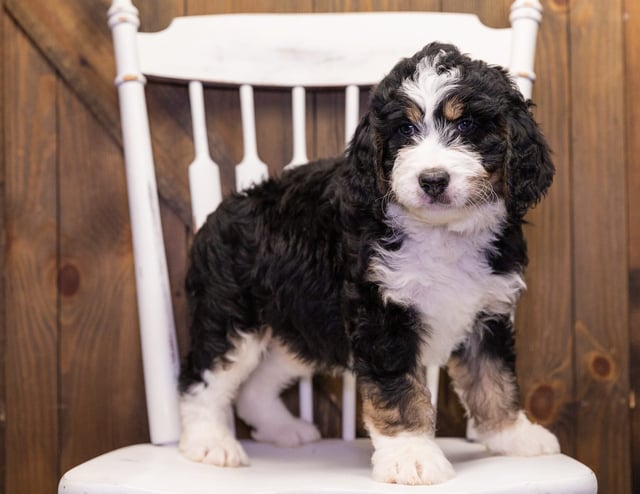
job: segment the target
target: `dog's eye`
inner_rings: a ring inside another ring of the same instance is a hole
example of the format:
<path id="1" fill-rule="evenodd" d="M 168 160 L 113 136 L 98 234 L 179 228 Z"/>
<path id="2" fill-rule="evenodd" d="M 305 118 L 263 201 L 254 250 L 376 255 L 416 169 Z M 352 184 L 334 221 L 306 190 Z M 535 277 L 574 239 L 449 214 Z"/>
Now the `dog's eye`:
<path id="1" fill-rule="evenodd" d="M 416 128 L 413 124 L 409 123 L 403 123 L 398 129 L 398 133 L 404 137 L 412 137 L 416 132 Z"/>
<path id="2" fill-rule="evenodd" d="M 475 130 L 477 126 L 473 119 L 469 117 L 463 118 L 457 121 L 457 128 L 459 132 L 463 134 L 467 134 Z"/>

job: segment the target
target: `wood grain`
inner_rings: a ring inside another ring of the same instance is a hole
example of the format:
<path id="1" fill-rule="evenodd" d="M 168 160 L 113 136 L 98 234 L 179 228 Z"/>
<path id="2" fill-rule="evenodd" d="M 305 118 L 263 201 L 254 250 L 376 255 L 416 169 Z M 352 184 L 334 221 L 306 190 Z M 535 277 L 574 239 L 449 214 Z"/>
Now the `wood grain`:
<path id="1" fill-rule="evenodd" d="M 0 280 L 0 445 L 6 445 L 6 402 L 7 398 L 5 381 L 6 369 L 6 322 L 5 277 L 1 275 Z M 6 61 L 4 54 L 5 49 L 4 34 L 4 23 L 8 20 L 3 8 L 4 0 L 0 0 L 0 72 L 5 73 L 9 67 L 5 65 Z M 0 272 L 4 273 L 6 269 L 6 258 L 5 215 L 0 212 Z M 5 205 L 5 152 L 0 152 L 0 204 Z M 0 447 L 0 487 L 5 486 L 6 470 L 6 447 Z M 4 102 L 6 98 L 4 77 L 0 77 L 0 120 L 4 128 L 5 108 Z M 4 143 L 5 139 L 4 132 L 0 132 L 0 150 L 5 150 Z"/>
<path id="2" fill-rule="evenodd" d="M 546 198 L 527 217 L 530 224 L 525 230 L 529 248 L 530 264 L 526 274 L 528 289 L 520 304 L 517 316 L 519 377 L 523 402 L 530 417 L 553 430 L 560 439 L 562 450 L 569 454 L 575 454 L 575 434 L 574 349 L 572 299 L 572 270 L 570 140 L 568 119 L 572 97 L 569 88 L 568 16 L 566 11 L 546 8 L 539 34 L 535 69 L 538 76 L 533 90 L 534 114 L 552 149 L 556 172 L 553 184 Z"/>
<path id="3" fill-rule="evenodd" d="M 387 11 L 440 11 L 442 8 L 442 0 L 314 0 L 314 12 L 364 12 Z M 421 48 L 417 46 L 416 51 Z"/>
<path id="4" fill-rule="evenodd" d="M 624 0 L 626 22 L 624 27 L 625 41 L 625 74 L 626 108 L 627 191 L 629 265 L 630 354 L 631 397 L 630 395 L 631 415 L 631 454 L 632 492 L 640 492 L 640 405 L 636 404 L 640 397 L 640 193 L 640 130 L 640 73 L 640 2 L 632 0 Z"/>
<path id="5" fill-rule="evenodd" d="M 37 45 L 49 62 L 58 70 L 59 74 L 74 90 L 88 108 L 104 126 L 104 130 L 121 144 L 120 122 L 116 92 L 114 87 L 115 67 L 111 37 L 106 21 L 106 13 L 110 2 L 103 0 L 67 0 L 56 4 L 42 0 L 5 0 L 7 10 Z M 152 136 L 156 165 L 162 172 L 158 177 L 159 190 L 164 199 L 186 222 L 190 222 L 191 215 L 189 206 L 186 174 L 178 173 L 174 165 L 183 156 L 179 153 L 185 148 L 177 144 L 190 138 L 190 133 L 169 111 L 177 107 L 183 107 L 182 103 L 165 106 L 156 103 L 155 91 L 148 91 L 147 99 L 150 110 L 155 108 L 160 113 L 164 113 L 163 124 L 171 129 L 168 134 L 171 138 L 165 140 Z M 150 2 L 141 17 L 141 30 L 145 30 L 146 17 L 152 26 L 161 26 L 167 23 L 171 16 L 182 12 L 182 2 L 162 1 L 163 10 L 157 9 L 157 3 Z M 143 0 L 136 4 L 145 4 Z"/>
<path id="6" fill-rule="evenodd" d="M 491 27 L 498 28 L 509 27 L 509 16 L 510 6 L 512 2 L 508 0 L 495 0 L 491 1 L 485 0 L 442 0 L 442 10 L 446 12 L 457 12 L 472 13 L 478 16 L 483 23 Z"/>
<path id="7" fill-rule="evenodd" d="M 186 0 L 186 7 L 187 13 L 191 15 L 208 14 L 239 13 L 273 13 L 296 12 L 311 12 L 312 0 Z"/>
<path id="8" fill-rule="evenodd" d="M 109 4 L 107 0 L 86 2 L 82 0 L 69 0 L 54 3 L 43 0 L 4 0 L 6 9 L 31 39 L 35 41 L 45 56 L 59 71 L 59 75 L 81 94 L 85 103 L 105 124 L 107 131 L 117 135 L 119 131 L 118 103 L 113 86 L 115 67 L 110 40 L 110 34 L 106 21 L 106 14 Z"/>
<path id="9" fill-rule="evenodd" d="M 56 74 L 15 24 L 5 17 L 3 39 L 6 66 L 12 69 L 4 72 L 5 82 L 4 114 L 6 191 L 4 209 L 7 244 L 5 278 L 7 286 L 5 323 L 6 353 L 6 444 L 7 448 L 5 492 L 15 494 L 54 491 L 58 477 L 58 349 L 57 298 L 56 284 L 57 270 L 57 203 L 58 199 L 56 157 Z"/>
<path id="10" fill-rule="evenodd" d="M 0 27 L 2 75 L 0 86 L 3 131 L 0 135 L 0 198 L 4 205 L 0 226 L 5 288 L 0 311 L 0 404 L 0 491 L 10 493 L 53 492 L 62 468 L 112 446 L 146 438 L 137 341 L 137 321 L 130 311 L 134 285 L 123 198 L 121 143 L 111 40 L 105 17 L 110 0 L 1 0 L 3 18 Z M 559 434 L 563 450 L 588 463 L 599 475 L 600 492 L 625 493 L 640 490 L 640 416 L 637 407 L 629 412 L 629 391 L 640 389 L 640 143 L 638 133 L 640 118 L 640 8 L 635 0 L 543 0 L 545 11 L 538 44 L 536 67 L 539 78 L 534 88 L 535 114 L 553 149 L 558 173 L 548 198 L 529 216 L 532 226 L 526 230 L 532 259 L 527 275 L 529 290 L 518 312 L 519 374 L 524 399 L 529 413 Z M 151 81 L 148 96 L 175 310 L 182 351 L 185 347 L 186 310 L 182 288 L 185 266 L 183 257 L 191 238 L 186 166 L 192 160 L 191 127 L 186 88 Z M 143 30 L 163 29 L 173 16 L 186 13 L 298 11 L 437 10 L 444 8 L 477 13 L 489 26 L 506 26 L 507 0 L 241 0 L 134 0 L 140 10 Z M 206 88 L 211 155 L 221 164 L 225 191 L 233 189 L 233 167 L 243 156 L 237 90 Z M 327 157 L 343 150 L 344 96 L 335 90 L 307 94 L 309 156 Z M 290 158 L 288 94 L 265 91 L 256 93 L 260 154 L 275 170 Z M 340 383 L 318 378 L 315 412 L 325 436 L 339 432 Z M 445 432 L 459 434 L 465 421 L 447 408 L 456 402 L 446 384 L 441 385 L 441 411 L 452 414 L 453 422 L 439 421 Z M 118 202 L 112 218 L 105 217 L 106 198 L 98 183 Z M 297 409 L 295 389 L 285 395 L 293 410 Z M 71 133 L 65 119 L 81 124 L 77 135 Z M 97 412 L 87 396 L 107 407 Z M 101 432 L 87 419 L 96 414 Z M 106 299 L 103 310 L 92 297 Z M 92 230 L 102 223 L 105 231 Z"/>
<path id="11" fill-rule="evenodd" d="M 573 216 L 573 249 L 576 334 L 576 394 L 580 401 L 577 413 L 576 456 L 593 468 L 598 478 L 601 492 L 614 493 L 630 492 L 630 433 L 628 404 L 629 388 L 628 293 L 625 160 L 624 94 L 621 82 L 624 76 L 623 55 L 622 2 L 617 0 L 604 3 L 584 0 L 576 0 L 571 4 L 570 27 L 571 60 L 570 69 L 572 103 L 571 110 Z"/>
<path id="12" fill-rule="evenodd" d="M 160 201 L 160 210 L 166 253 L 172 299 L 179 351 L 181 356 L 185 356 L 188 349 L 189 340 L 188 333 L 188 325 L 189 319 L 185 288 L 185 281 L 188 262 L 188 250 L 192 237 L 190 225 L 185 225 L 182 221 L 164 201 Z"/>
<path id="13" fill-rule="evenodd" d="M 63 471 L 101 453 L 135 442 L 148 441 L 138 323 L 132 250 L 123 162 L 119 148 L 87 109 L 65 85 L 60 83 L 58 88 L 60 192 L 60 220 L 59 316 L 61 333 L 59 354 L 61 411 L 60 416 L 61 448 L 60 466 Z"/>

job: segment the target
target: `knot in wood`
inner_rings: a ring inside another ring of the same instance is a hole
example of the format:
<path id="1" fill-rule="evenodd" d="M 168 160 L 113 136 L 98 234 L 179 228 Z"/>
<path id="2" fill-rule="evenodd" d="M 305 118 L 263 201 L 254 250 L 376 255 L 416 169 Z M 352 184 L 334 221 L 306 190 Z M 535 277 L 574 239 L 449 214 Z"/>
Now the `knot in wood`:
<path id="1" fill-rule="evenodd" d="M 588 365 L 589 371 L 593 378 L 600 381 L 612 381 L 615 377 L 615 364 L 609 355 L 597 352 L 591 352 L 588 358 Z"/>
<path id="2" fill-rule="evenodd" d="M 58 275 L 58 289 L 63 296 L 72 296 L 78 292 L 80 285 L 80 273 L 76 266 L 66 263 L 60 269 Z"/>
<path id="3" fill-rule="evenodd" d="M 548 3 L 553 11 L 560 13 L 565 13 L 569 11 L 570 5 L 570 0 L 552 0 Z"/>
<path id="4" fill-rule="evenodd" d="M 536 386 L 529 395 L 527 409 L 533 419 L 538 422 L 544 425 L 549 424 L 553 421 L 556 407 L 555 392 L 553 388 L 550 384 L 543 383 Z"/>

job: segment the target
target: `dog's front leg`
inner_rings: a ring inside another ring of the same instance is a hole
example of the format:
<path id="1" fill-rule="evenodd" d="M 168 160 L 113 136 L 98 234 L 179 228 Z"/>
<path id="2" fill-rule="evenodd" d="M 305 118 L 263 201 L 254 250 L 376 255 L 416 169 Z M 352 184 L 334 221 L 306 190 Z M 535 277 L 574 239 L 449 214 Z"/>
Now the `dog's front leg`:
<path id="1" fill-rule="evenodd" d="M 454 387 L 461 400 L 474 427 L 477 440 L 496 453 L 519 456 L 529 456 L 558 453 L 560 449 L 557 438 L 542 426 L 531 423 L 521 409 L 515 371 L 514 335 L 511 319 L 507 314 L 480 319 L 468 341 L 454 352 L 448 363 L 448 371 L 453 381 Z"/>
<path id="2" fill-rule="evenodd" d="M 435 412 L 431 404 L 429 392 L 422 380 L 411 374 L 390 377 L 362 378 L 363 411 L 365 424 L 369 432 L 375 449 L 372 459 L 374 479 L 378 481 L 412 485 L 441 483 L 454 476 L 453 468 L 434 440 Z"/>

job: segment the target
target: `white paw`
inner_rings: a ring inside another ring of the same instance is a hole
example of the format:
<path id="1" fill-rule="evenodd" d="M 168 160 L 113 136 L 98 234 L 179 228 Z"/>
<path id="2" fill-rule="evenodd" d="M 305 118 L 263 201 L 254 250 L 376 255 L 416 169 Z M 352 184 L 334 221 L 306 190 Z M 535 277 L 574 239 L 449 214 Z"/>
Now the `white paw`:
<path id="1" fill-rule="evenodd" d="M 452 478 L 455 474 L 452 466 L 435 442 L 431 439 L 423 436 L 418 437 L 400 435 L 393 437 L 377 437 L 374 442 L 375 450 L 372 459 L 374 480 L 382 482 L 412 485 L 428 485 L 441 483 Z"/>
<path id="2" fill-rule="evenodd" d="M 260 429 L 253 430 L 252 437 L 258 441 L 271 443 L 281 447 L 296 447 L 308 443 L 318 441 L 321 437 L 317 428 L 312 424 L 300 419 L 295 419 L 279 425 L 262 426 Z"/>
<path id="3" fill-rule="evenodd" d="M 249 465 L 249 458 L 240 444 L 235 438 L 229 435 L 217 436 L 210 434 L 195 434 L 183 433 L 180 441 L 179 448 L 186 457 L 194 461 L 224 467 L 237 467 Z"/>
<path id="4" fill-rule="evenodd" d="M 560 453 L 560 445 L 555 435 L 543 427 L 539 425 L 531 423 L 524 413 L 520 412 L 516 421 L 501 430 L 478 434 L 478 440 L 482 443 L 492 452 L 513 456 L 534 456 Z"/>

